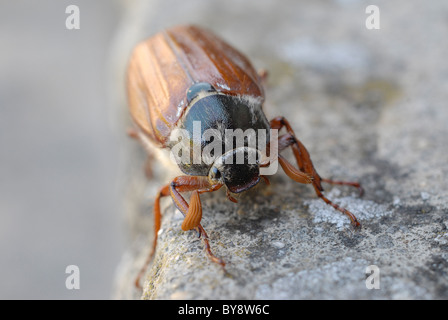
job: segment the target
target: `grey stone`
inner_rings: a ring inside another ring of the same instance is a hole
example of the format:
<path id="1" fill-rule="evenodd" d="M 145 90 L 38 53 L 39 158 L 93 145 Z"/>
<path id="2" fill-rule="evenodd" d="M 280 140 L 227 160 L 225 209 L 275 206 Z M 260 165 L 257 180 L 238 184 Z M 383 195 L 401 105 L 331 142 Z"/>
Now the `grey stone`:
<path id="1" fill-rule="evenodd" d="M 269 118 L 281 114 L 289 119 L 299 139 L 307 146 L 318 172 L 324 177 L 362 182 L 366 194 L 362 199 L 349 187 L 325 186 L 328 197 L 354 213 L 364 225 L 361 231 L 353 231 L 347 218 L 316 197 L 311 187 L 296 184 L 281 173 L 271 178 L 271 186 L 260 185 L 240 197 L 238 205 L 227 201 L 224 190 L 202 196 L 204 214 L 202 224 L 208 233 L 213 252 L 227 262 L 226 272 L 208 260 L 203 250 L 203 244 L 194 232 L 181 232 L 182 215 L 166 200 L 156 257 L 147 271 L 143 294 L 133 288 L 133 281 L 151 246 L 151 206 L 157 189 L 170 180 L 156 162 L 154 179 L 145 182 L 141 169 L 144 156 L 134 142 L 128 142 L 128 211 L 131 240 L 130 249 L 117 270 L 115 298 L 180 299 L 448 299 L 447 250 L 448 150 L 446 139 L 448 132 L 448 75 L 446 29 L 446 1 L 433 1 L 429 7 L 425 1 L 375 1 L 381 12 L 381 30 L 368 30 L 365 26 L 367 1 L 355 1 L 244 1 L 221 1 L 138 1 L 132 6 L 116 42 L 117 78 L 122 75 L 130 49 L 136 42 L 166 27 L 189 22 L 210 28 L 246 54 L 258 68 L 268 70 L 266 113 Z M 376 265 L 380 271 L 380 290 L 366 288 L 367 266 Z M 121 116 L 126 114 L 124 98 L 119 96 Z M 292 153 L 284 152 L 290 160 Z"/>

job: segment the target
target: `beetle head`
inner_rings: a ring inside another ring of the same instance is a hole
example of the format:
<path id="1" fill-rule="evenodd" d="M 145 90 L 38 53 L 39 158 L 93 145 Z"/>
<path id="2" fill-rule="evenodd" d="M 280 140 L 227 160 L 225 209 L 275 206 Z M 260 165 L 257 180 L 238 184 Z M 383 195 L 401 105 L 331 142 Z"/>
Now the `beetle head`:
<path id="1" fill-rule="evenodd" d="M 219 156 L 210 168 L 209 177 L 212 183 L 221 183 L 226 185 L 230 192 L 235 193 L 239 193 L 247 190 L 253 187 L 260 181 L 259 162 L 259 153 L 256 149 L 245 147 L 241 147 L 229 151 L 225 153 L 220 157 Z"/>

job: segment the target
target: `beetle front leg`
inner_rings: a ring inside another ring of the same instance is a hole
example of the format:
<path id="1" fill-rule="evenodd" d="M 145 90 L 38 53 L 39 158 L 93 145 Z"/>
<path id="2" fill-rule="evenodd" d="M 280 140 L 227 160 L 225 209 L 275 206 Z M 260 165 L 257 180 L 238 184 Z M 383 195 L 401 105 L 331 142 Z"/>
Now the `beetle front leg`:
<path id="1" fill-rule="evenodd" d="M 140 281 L 142 277 L 146 271 L 148 266 L 153 259 L 155 253 L 157 242 L 158 237 L 158 233 L 160 229 L 161 224 L 161 220 L 160 199 L 163 197 L 170 195 L 170 186 L 171 185 L 167 184 L 159 190 L 156 197 L 154 205 L 154 236 L 151 250 L 147 258 L 138 275 L 135 280 L 135 285 L 137 288 L 141 288 Z"/>
<path id="2" fill-rule="evenodd" d="M 212 253 L 207 233 L 205 231 L 200 222 L 202 215 L 202 207 L 199 195 L 206 192 L 212 192 L 221 188 L 222 184 L 211 185 L 206 177 L 178 176 L 180 177 L 175 178 L 170 185 L 170 192 L 177 208 L 184 214 L 185 218 L 182 224 L 182 228 L 184 231 L 192 229 L 196 229 L 204 244 L 205 250 L 207 255 L 211 261 L 220 265 L 224 268 L 226 263 L 221 259 L 217 257 Z M 186 192 L 188 191 L 193 191 L 190 200 L 190 204 L 188 204 L 180 193 L 181 192 Z"/>
<path id="3" fill-rule="evenodd" d="M 354 186 L 359 189 L 361 194 L 363 190 L 359 183 L 353 182 L 335 181 L 328 179 L 322 179 L 316 171 L 310 157 L 309 153 L 303 144 L 296 137 L 288 121 L 283 117 L 277 117 L 270 122 L 271 128 L 279 130 L 285 127 L 288 133 L 279 137 L 278 144 L 279 148 L 278 153 L 290 146 L 292 149 L 299 168 L 301 172 L 308 174 L 312 177 L 312 184 L 318 197 L 331 206 L 349 217 L 353 226 L 357 228 L 361 227 L 361 225 L 355 216 L 348 210 L 334 203 L 323 195 L 324 190 L 320 182 L 326 182 L 328 183 Z M 288 175 L 291 177 L 288 173 L 288 167 L 279 161 L 282 167 Z M 282 158 L 279 155 L 279 160 Z"/>
<path id="4" fill-rule="evenodd" d="M 176 206 L 185 217 L 182 227 L 183 231 L 195 229 L 203 240 L 206 253 L 211 260 L 224 268 L 225 262 L 213 254 L 211 250 L 207 234 L 200 223 L 202 215 L 202 206 L 200 201 L 199 194 L 206 192 L 212 192 L 218 190 L 223 185 L 210 185 L 206 177 L 179 176 L 170 183 L 160 189 L 156 197 L 154 207 L 154 235 L 153 244 L 150 252 L 135 281 L 135 286 L 141 289 L 140 280 L 146 271 L 148 266 L 153 259 L 157 243 L 158 235 L 161 225 L 161 219 L 160 200 L 162 197 L 171 196 Z M 179 192 L 186 192 L 193 191 L 190 200 L 190 206 Z"/>

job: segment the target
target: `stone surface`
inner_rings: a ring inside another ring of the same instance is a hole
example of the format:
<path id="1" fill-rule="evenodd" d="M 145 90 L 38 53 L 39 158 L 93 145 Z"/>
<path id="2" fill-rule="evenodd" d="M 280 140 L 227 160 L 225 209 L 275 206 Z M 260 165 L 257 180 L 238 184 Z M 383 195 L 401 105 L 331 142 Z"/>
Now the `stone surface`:
<path id="1" fill-rule="evenodd" d="M 448 7 L 445 1 L 433 1 L 429 7 L 424 1 L 414 1 L 411 6 L 407 1 L 375 1 L 381 12 L 380 30 L 368 30 L 365 26 L 367 1 L 333 1 L 259 1 L 192 1 L 187 3 L 172 1 L 135 2 L 117 38 L 117 61 L 123 61 L 134 43 L 170 25 L 193 23 L 210 28 L 246 54 L 258 68 L 268 70 L 266 113 L 268 118 L 283 114 L 291 122 L 300 140 L 306 145 L 321 176 L 341 180 L 359 180 L 366 190 L 362 199 L 349 187 L 325 186 L 330 199 L 352 211 L 364 225 L 359 233 L 352 229 L 347 218 L 318 199 L 310 187 L 296 184 L 280 172 L 271 179 L 271 186 L 260 185 L 239 198 L 238 205 L 227 201 L 224 190 L 202 197 L 204 215 L 202 224 L 208 233 L 214 253 L 227 262 L 226 272 L 208 260 L 195 233 L 181 231 L 182 216 L 166 199 L 163 221 L 155 260 L 147 271 L 143 294 L 132 288 L 133 280 L 149 249 L 151 238 L 152 202 L 157 189 L 169 180 L 155 163 L 155 178 L 145 182 L 141 169 L 144 155 L 133 142 L 129 142 L 128 189 L 127 201 L 132 243 L 117 271 L 115 298 L 183 299 L 448 299 L 447 207 L 448 193 L 448 150 L 446 140 L 448 132 L 448 66 L 445 55 L 448 50 L 446 35 Z M 366 288 L 366 267 L 376 265 L 380 271 L 380 290 Z"/>

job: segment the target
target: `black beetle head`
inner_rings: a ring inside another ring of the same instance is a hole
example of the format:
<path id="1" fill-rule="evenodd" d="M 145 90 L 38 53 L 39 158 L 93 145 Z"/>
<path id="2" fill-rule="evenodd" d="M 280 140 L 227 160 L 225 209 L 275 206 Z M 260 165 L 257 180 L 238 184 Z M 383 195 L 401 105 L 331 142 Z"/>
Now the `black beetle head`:
<path id="1" fill-rule="evenodd" d="M 244 147 L 240 147 L 227 152 L 216 160 L 210 170 L 209 177 L 212 182 L 217 182 L 224 183 L 231 193 L 239 193 L 247 190 L 253 187 L 260 181 L 259 160 L 259 152 L 255 149 Z"/>

